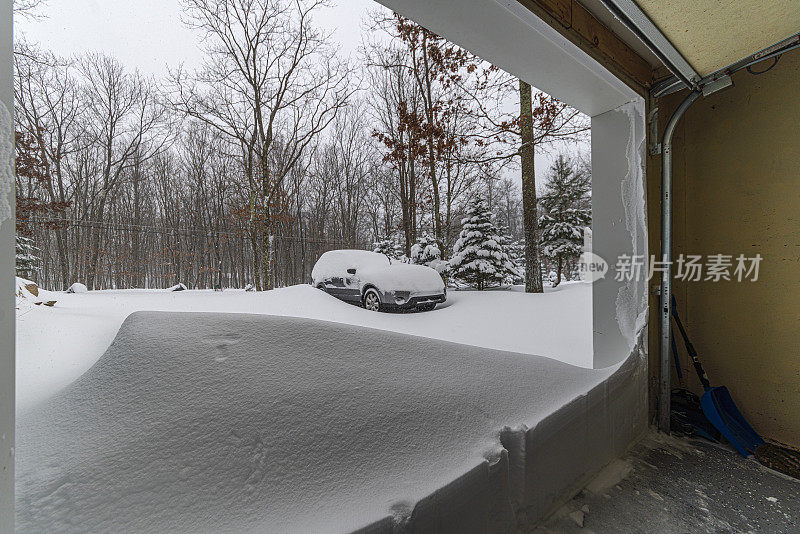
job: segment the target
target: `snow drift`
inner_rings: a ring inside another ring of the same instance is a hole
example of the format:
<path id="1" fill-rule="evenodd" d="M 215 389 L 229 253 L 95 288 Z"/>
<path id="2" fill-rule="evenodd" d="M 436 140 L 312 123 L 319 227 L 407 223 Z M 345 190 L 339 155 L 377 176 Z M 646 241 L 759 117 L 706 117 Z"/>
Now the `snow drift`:
<path id="1" fill-rule="evenodd" d="M 90 370 L 55 396 L 18 414 L 16 519 L 19 532 L 346 532 L 370 525 L 375 533 L 410 530 L 438 531 L 435 523 L 463 533 L 508 530 L 521 510 L 535 518 L 592 470 L 613 459 L 640 429 L 636 405 L 644 407 L 638 354 L 619 370 L 583 370 L 545 358 L 484 349 L 359 327 L 302 319 L 247 315 L 138 312 L 127 318 L 110 348 Z"/>
<path id="2" fill-rule="evenodd" d="M 156 311 L 234 313 L 248 313 L 299 317 L 332 321 L 494 349 L 545 356 L 583 367 L 592 367 L 591 287 L 584 284 L 563 284 L 556 289 L 546 288 L 546 294 L 529 295 L 516 291 L 453 291 L 448 294 L 448 302 L 428 313 L 392 314 L 375 313 L 343 302 L 309 285 L 294 286 L 263 292 L 192 290 L 176 293 L 159 290 L 121 290 L 93 291 L 86 294 L 57 293 L 58 303 L 54 309 L 40 309 L 29 304 L 17 313 L 17 407 L 24 408 L 46 399 L 78 378 L 92 366 L 109 347 L 127 316 L 136 311 Z"/>

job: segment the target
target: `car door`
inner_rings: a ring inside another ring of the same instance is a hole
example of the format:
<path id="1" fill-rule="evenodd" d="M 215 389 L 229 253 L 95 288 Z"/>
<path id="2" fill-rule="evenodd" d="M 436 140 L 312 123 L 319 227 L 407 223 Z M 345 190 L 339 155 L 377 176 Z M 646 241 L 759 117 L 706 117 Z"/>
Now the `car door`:
<path id="1" fill-rule="evenodd" d="M 356 273 L 356 269 L 352 268 L 346 271 L 342 276 L 336 276 L 324 279 L 324 284 L 326 292 L 333 296 L 342 300 L 359 303 L 361 298 L 360 291 L 360 280 Z"/>
<path id="2" fill-rule="evenodd" d="M 360 302 L 361 298 L 360 289 L 361 281 L 355 268 L 348 269 L 344 280 L 343 299 L 353 302 Z"/>
<path id="3" fill-rule="evenodd" d="M 332 277 L 324 279 L 325 291 L 336 298 L 347 300 L 347 288 L 345 278 L 341 276 L 337 277 Z"/>

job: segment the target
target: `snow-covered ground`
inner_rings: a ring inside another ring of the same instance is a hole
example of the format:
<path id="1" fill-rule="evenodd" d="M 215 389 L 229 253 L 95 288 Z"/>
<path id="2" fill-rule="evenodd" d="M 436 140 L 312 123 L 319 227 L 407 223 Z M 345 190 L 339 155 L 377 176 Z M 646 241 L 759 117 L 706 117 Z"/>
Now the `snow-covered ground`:
<path id="1" fill-rule="evenodd" d="M 612 409 L 612 403 L 629 398 L 616 379 L 608 390 L 604 381 L 616 371 L 584 369 L 537 356 L 492 350 L 349 325 L 305 319 L 259 315 L 140 312 L 128 317 L 108 351 L 75 382 L 18 415 L 16 516 L 18 532 L 174 532 L 345 533 L 372 524 L 372 532 L 432 532 L 436 523 L 449 532 L 505 532 L 513 530 L 512 505 L 548 507 L 585 472 L 610 461 L 616 435 L 630 440 L 631 407 Z M 134 293 L 86 295 L 86 300 L 65 299 L 60 312 L 71 321 L 40 335 L 80 344 L 81 334 L 107 332 L 97 325 L 125 314 L 108 303 L 101 309 L 89 307 L 90 298 L 122 303 L 159 301 L 151 295 Z M 480 326 L 485 332 L 511 320 L 512 302 L 526 296 L 511 293 L 455 294 L 451 306 L 438 313 L 358 319 L 395 322 L 411 330 L 417 320 L 443 326 L 434 316 L 459 318 L 458 306 L 474 310 L 494 303 L 481 317 L 501 316 L 483 324 L 473 319 L 450 336 Z M 245 301 L 256 310 L 284 295 L 283 311 L 327 306 L 356 321 L 359 309 L 342 307 L 311 290 L 293 288 L 270 295 L 167 295 L 159 298 L 171 306 Z M 578 296 L 583 288 L 571 287 L 543 297 L 556 302 Z M 575 320 L 570 317 L 555 317 L 541 330 Z M 531 341 L 544 335 L 520 331 Z M 35 310 L 23 316 L 23 323 L 37 317 Z M 97 350 L 106 342 L 98 338 L 90 344 Z M 527 329 L 540 332 L 533 319 Z"/>
<path id="2" fill-rule="evenodd" d="M 499 291 L 449 291 L 447 302 L 432 312 L 400 314 L 375 313 L 342 302 L 308 285 L 295 286 L 262 293 L 228 290 L 223 292 L 144 290 L 102 291 L 75 294 L 40 292 L 40 300 L 58 300 L 53 307 L 32 305 L 34 298 L 18 299 L 17 324 L 17 409 L 23 409 L 52 395 L 81 376 L 98 360 L 110 345 L 126 317 L 136 311 L 210 312 L 274 315 L 318 319 L 448 341 L 479 347 L 544 356 L 581 367 L 592 368 L 592 320 L 591 287 L 577 282 L 549 290 L 543 295 L 525 295 L 520 287 Z"/>
<path id="3" fill-rule="evenodd" d="M 18 399 L 16 520 L 19 532 L 348 532 L 371 524 L 374 532 L 422 531 L 437 521 L 456 531 L 509 531 L 517 519 L 515 506 L 534 514 L 542 513 L 585 473 L 602 466 L 639 431 L 628 404 L 638 394 L 635 361 L 626 368 L 592 369 L 591 285 L 568 284 L 539 295 L 527 295 L 519 287 L 500 291 L 449 291 L 447 303 L 430 313 L 378 314 L 340 301 L 307 285 L 265 292 L 133 290 L 78 293 L 32 292 L 23 284 L 18 287 L 17 334 Z"/>

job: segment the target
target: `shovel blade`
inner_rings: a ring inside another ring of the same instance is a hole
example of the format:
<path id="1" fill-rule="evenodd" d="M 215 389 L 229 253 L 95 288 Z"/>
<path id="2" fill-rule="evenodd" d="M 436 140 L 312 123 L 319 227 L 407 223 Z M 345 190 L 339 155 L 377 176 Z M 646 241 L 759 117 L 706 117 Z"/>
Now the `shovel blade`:
<path id="1" fill-rule="evenodd" d="M 755 430 L 749 425 L 735 404 L 728 389 L 724 386 L 707 389 L 701 400 L 701 405 L 704 413 L 708 419 L 732 445 L 737 451 L 745 457 L 752 455 L 757 448 L 765 443 Z"/>

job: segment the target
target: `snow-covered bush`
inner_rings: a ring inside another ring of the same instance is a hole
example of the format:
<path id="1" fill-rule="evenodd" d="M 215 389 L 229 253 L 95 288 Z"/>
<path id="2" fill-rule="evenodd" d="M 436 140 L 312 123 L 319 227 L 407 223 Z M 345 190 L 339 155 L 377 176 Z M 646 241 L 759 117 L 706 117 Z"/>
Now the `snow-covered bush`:
<path id="1" fill-rule="evenodd" d="M 396 239 L 388 235 L 387 237 L 375 243 L 374 244 L 373 252 L 385 255 L 393 259 L 401 259 L 404 255 L 403 248 Z"/>
<path id="2" fill-rule="evenodd" d="M 85 293 L 89 292 L 87 286 L 81 283 L 74 283 L 68 288 L 67 293 L 73 293 L 77 294 L 81 293 Z"/>
<path id="3" fill-rule="evenodd" d="M 182 283 L 180 283 L 168 288 L 168 291 L 176 292 L 180 291 L 184 291 L 187 290 L 187 286 Z"/>
<path id="4" fill-rule="evenodd" d="M 445 260 L 433 260 L 427 265 L 437 271 L 445 282 L 446 283 L 448 282 L 450 277 L 451 269 L 449 262 Z"/>
<path id="5" fill-rule="evenodd" d="M 40 250 L 33 245 L 33 240 L 18 234 L 15 237 L 16 253 L 15 258 L 17 275 L 23 278 L 29 277 L 39 270 L 39 266 L 40 258 L 36 255 Z"/>
<path id="6" fill-rule="evenodd" d="M 442 253 L 435 238 L 426 233 L 422 237 L 418 238 L 417 242 L 411 247 L 411 263 L 422 265 L 428 265 L 437 260 L 441 260 Z"/>
<path id="7" fill-rule="evenodd" d="M 467 209 L 467 215 L 462 221 L 462 229 L 454 248 L 454 254 L 449 262 L 451 270 L 453 276 L 480 290 L 492 285 L 500 285 L 510 277 L 519 275 L 502 244 L 504 239 L 499 233 L 497 228 L 492 221 L 491 213 L 485 200 L 479 197 L 471 201 Z"/>

